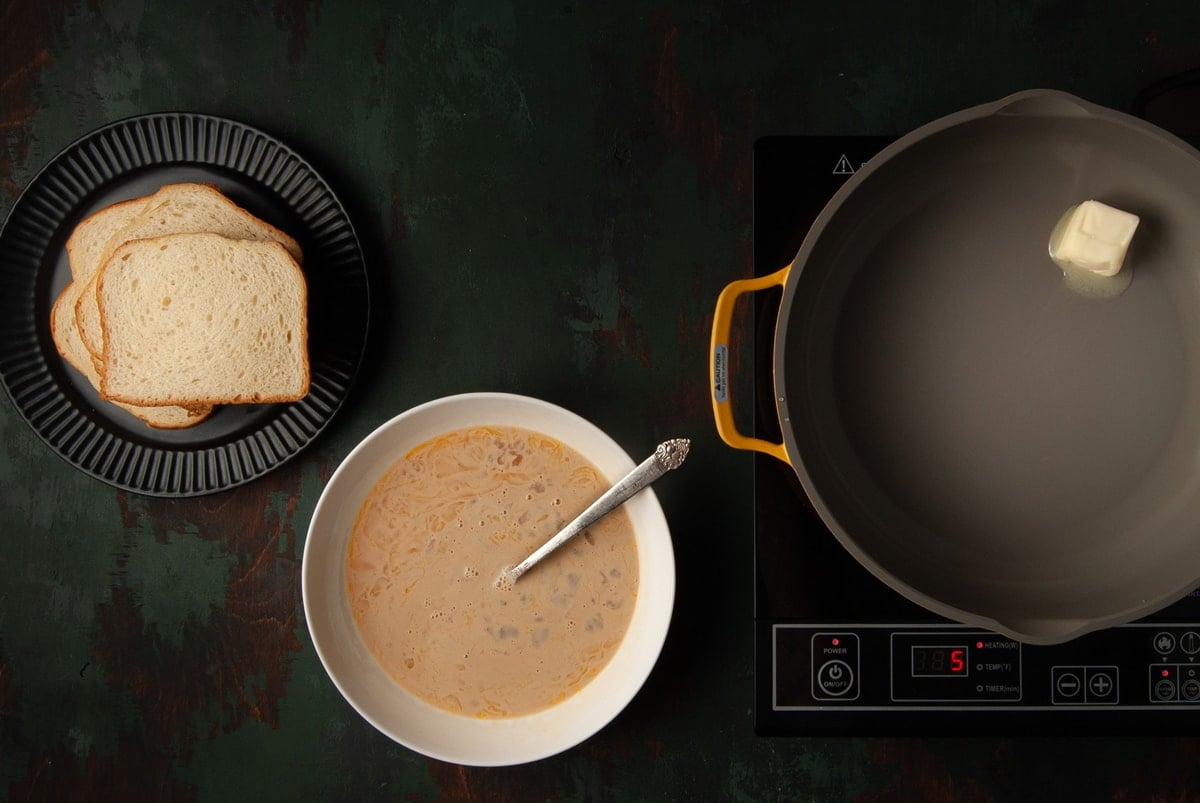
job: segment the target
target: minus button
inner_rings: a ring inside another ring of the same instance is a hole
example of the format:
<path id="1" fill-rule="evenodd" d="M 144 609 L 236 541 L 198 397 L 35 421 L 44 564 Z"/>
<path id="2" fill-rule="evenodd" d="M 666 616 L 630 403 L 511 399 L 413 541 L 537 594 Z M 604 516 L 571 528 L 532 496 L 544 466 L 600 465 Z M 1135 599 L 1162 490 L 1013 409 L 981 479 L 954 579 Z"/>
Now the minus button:
<path id="1" fill-rule="evenodd" d="M 1080 702 L 1083 689 L 1083 679 L 1084 672 L 1082 667 L 1053 667 L 1052 672 L 1052 704 L 1068 704 Z"/>

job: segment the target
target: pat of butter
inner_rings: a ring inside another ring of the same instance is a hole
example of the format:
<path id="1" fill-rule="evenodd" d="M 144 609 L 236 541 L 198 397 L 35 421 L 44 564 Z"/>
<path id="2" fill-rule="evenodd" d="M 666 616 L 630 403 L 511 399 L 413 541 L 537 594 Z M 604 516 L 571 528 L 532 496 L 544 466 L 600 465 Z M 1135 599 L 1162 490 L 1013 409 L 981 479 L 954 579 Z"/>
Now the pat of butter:
<path id="1" fill-rule="evenodd" d="M 1053 230 L 1049 248 L 1051 258 L 1066 270 L 1072 267 L 1081 268 L 1101 276 L 1115 276 L 1120 270 L 1139 220 L 1137 216 L 1090 199 L 1068 209 Z"/>

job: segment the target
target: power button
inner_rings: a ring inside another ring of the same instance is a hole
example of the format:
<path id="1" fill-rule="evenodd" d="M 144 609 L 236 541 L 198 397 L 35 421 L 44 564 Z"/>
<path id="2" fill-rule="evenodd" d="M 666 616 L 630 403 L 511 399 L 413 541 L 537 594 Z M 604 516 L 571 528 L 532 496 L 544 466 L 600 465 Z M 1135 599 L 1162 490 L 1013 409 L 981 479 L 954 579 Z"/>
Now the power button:
<path id="1" fill-rule="evenodd" d="M 830 660 L 820 667 L 817 674 L 817 684 L 824 693 L 831 697 L 843 697 L 854 688 L 854 673 L 848 664 L 840 660 Z"/>
<path id="2" fill-rule="evenodd" d="M 813 696 L 815 700 L 842 701 L 858 699 L 859 694 L 859 640 L 857 635 L 852 633 L 816 633 L 812 639 Z"/>

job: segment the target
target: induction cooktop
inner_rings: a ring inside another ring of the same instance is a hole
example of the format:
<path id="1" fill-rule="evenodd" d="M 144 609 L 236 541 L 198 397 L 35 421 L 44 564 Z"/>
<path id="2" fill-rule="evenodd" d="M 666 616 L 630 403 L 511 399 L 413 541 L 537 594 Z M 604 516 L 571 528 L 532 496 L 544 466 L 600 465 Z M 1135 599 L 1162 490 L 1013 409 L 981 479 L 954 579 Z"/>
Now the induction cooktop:
<path id="1" fill-rule="evenodd" d="M 1085 635 L 1061 645 L 1037 646 L 943 619 L 902 597 L 865 570 L 841 546 L 812 509 L 790 467 L 766 455 L 754 453 L 755 616 L 755 728 L 760 735 L 866 735 L 1177 734 L 1194 732 L 1200 717 L 1200 594 L 1195 592 L 1145 620 Z M 838 187 L 895 137 L 843 136 L 766 136 L 754 146 L 754 274 L 769 274 L 792 261 L 811 222 Z M 779 441 L 770 385 L 773 326 L 781 292 L 777 289 L 756 294 L 754 302 L 755 435 Z"/>

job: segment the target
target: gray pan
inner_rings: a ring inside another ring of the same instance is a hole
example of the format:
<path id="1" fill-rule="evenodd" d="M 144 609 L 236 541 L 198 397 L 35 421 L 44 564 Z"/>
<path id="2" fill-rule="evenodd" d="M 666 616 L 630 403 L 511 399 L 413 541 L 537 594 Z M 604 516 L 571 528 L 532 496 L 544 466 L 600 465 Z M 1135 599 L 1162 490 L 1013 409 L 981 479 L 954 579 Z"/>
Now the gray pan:
<path id="1" fill-rule="evenodd" d="M 942 615 L 1034 643 L 1054 643 L 1151 613 L 1200 585 L 1200 154 L 1180 140 L 1140 120 L 1052 91 L 1034 90 L 948 116 L 895 141 L 848 181 L 817 218 L 792 264 L 769 279 L 735 283 L 722 294 L 714 326 L 714 404 L 722 436 L 733 445 L 767 451 L 791 463 L 809 499 L 833 534 L 867 569 L 905 596 Z M 784 288 L 774 337 L 773 378 L 783 444 L 767 444 L 739 435 L 732 426 L 723 377 L 730 299 L 775 282 Z M 1114 298 L 1087 297 L 1072 289 L 1047 254 L 1051 229 L 1069 206 L 1096 199 L 1141 217 L 1124 269 L 1133 271 L 1131 285 Z"/>

